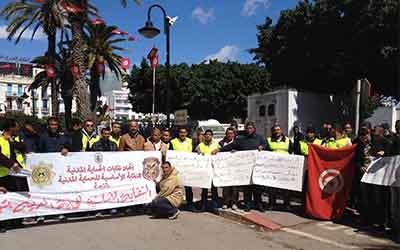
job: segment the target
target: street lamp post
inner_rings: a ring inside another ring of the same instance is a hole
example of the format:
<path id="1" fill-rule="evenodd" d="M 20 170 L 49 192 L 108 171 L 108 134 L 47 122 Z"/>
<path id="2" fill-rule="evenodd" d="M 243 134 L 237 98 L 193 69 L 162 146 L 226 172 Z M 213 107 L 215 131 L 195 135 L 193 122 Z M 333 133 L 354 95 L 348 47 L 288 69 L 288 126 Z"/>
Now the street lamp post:
<path id="1" fill-rule="evenodd" d="M 166 84 L 166 89 L 165 106 L 167 117 L 167 126 L 170 127 L 170 109 L 169 105 L 170 95 L 170 28 L 171 24 L 164 8 L 157 4 L 153 4 L 155 5 L 150 6 L 148 10 L 147 19 L 145 26 L 139 29 L 138 32 L 145 37 L 150 39 L 156 37 L 160 33 L 159 29 L 153 26 L 151 19 L 151 10 L 154 8 L 159 8 L 163 12 L 164 22 L 164 32 L 166 36 L 166 79 L 167 77 Z"/>

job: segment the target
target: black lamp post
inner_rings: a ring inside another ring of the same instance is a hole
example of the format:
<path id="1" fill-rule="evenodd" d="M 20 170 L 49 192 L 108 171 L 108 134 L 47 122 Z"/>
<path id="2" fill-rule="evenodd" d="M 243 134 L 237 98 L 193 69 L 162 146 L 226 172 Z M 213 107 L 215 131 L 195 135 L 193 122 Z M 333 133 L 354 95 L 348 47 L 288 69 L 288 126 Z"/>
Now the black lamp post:
<path id="1" fill-rule="evenodd" d="M 151 10 L 156 7 L 160 9 L 163 13 L 164 19 L 164 32 L 166 36 L 166 75 L 167 79 L 166 84 L 166 89 L 165 106 L 167 117 L 167 126 L 170 127 L 170 109 L 169 105 L 170 95 L 170 28 L 171 24 L 164 8 L 157 4 L 153 4 L 155 5 L 150 6 L 148 10 L 148 15 L 147 20 L 144 27 L 140 28 L 138 32 L 145 37 L 151 39 L 158 35 L 160 32 L 159 28 L 154 27 L 151 18 Z"/>

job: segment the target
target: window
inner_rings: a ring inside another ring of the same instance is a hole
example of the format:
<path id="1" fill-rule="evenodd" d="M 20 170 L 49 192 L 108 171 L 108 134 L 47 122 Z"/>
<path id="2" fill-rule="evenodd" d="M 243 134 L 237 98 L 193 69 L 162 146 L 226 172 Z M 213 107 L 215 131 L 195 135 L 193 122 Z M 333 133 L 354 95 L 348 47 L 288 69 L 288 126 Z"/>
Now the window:
<path id="1" fill-rule="evenodd" d="M 12 99 L 11 98 L 7 98 L 6 103 L 7 101 L 7 108 L 8 110 L 12 110 Z"/>
<path id="2" fill-rule="evenodd" d="M 18 87 L 18 96 L 22 96 L 23 94 L 23 86 L 19 84 Z"/>
<path id="3" fill-rule="evenodd" d="M 48 108 L 48 100 L 46 99 L 42 99 L 42 108 L 43 110 L 47 110 Z"/>
<path id="4" fill-rule="evenodd" d="M 259 107 L 259 115 L 260 117 L 264 117 L 266 113 L 266 109 L 265 105 L 263 105 Z"/>
<path id="5" fill-rule="evenodd" d="M 46 87 L 42 87 L 41 91 L 42 99 L 48 99 L 47 87 L 45 88 Z"/>
<path id="6" fill-rule="evenodd" d="M 268 116 L 275 116 L 275 104 L 271 104 L 269 105 L 268 106 Z"/>
<path id="7" fill-rule="evenodd" d="M 7 84 L 7 96 L 12 96 L 12 84 Z"/>
<path id="8" fill-rule="evenodd" d="M 17 100 L 17 110 L 22 111 L 23 107 L 23 103 L 22 100 Z"/>

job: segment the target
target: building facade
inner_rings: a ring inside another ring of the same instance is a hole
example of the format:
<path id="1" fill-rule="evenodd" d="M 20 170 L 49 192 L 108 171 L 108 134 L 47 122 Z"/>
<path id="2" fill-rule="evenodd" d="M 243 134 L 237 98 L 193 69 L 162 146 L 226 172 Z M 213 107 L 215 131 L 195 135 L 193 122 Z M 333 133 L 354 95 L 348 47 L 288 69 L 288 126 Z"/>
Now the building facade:
<path id="1" fill-rule="evenodd" d="M 35 76 L 44 69 L 34 67 L 34 65 L 28 63 L 10 62 L 0 62 L 0 114 L 4 114 L 8 112 L 22 112 L 28 115 L 32 115 L 40 118 L 44 118 L 50 116 L 52 112 L 51 103 L 51 94 L 50 87 L 44 88 L 41 87 L 35 90 L 29 91 L 29 87 L 33 81 Z M 59 95 L 59 109 L 60 113 L 64 113 L 64 106 L 62 100 Z M 73 113 L 76 109 L 76 105 L 73 105 Z"/>

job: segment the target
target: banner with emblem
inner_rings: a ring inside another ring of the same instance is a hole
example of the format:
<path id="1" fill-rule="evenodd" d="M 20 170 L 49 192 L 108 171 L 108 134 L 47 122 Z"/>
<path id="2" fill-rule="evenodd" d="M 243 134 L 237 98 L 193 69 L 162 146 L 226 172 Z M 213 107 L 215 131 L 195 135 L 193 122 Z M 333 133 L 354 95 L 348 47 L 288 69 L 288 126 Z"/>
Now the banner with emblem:
<path id="1" fill-rule="evenodd" d="M 315 218 L 326 220 L 336 220 L 340 219 L 344 211 L 348 195 L 352 187 L 352 182 L 355 166 L 354 160 L 356 147 L 355 145 L 338 149 L 328 149 L 315 145 L 310 145 L 309 149 L 308 164 L 308 189 L 306 199 L 306 214 Z"/>
<path id="2" fill-rule="evenodd" d="M 151 202 L 156 195 L 155 182 L 160 180 L 162 174 L 161 165 L 161 152 L 88 152 L 70 153 L 64 157 L 60 153 L 38 154 L 32 154 L 27 157 L 27 169 L 31 171 L 28 181 L 30 189 L 30 193 L 9 193 L 0 195 L 0 221 L 8 219 L 39 216 L 108 209 L 147 203 Z"/>

